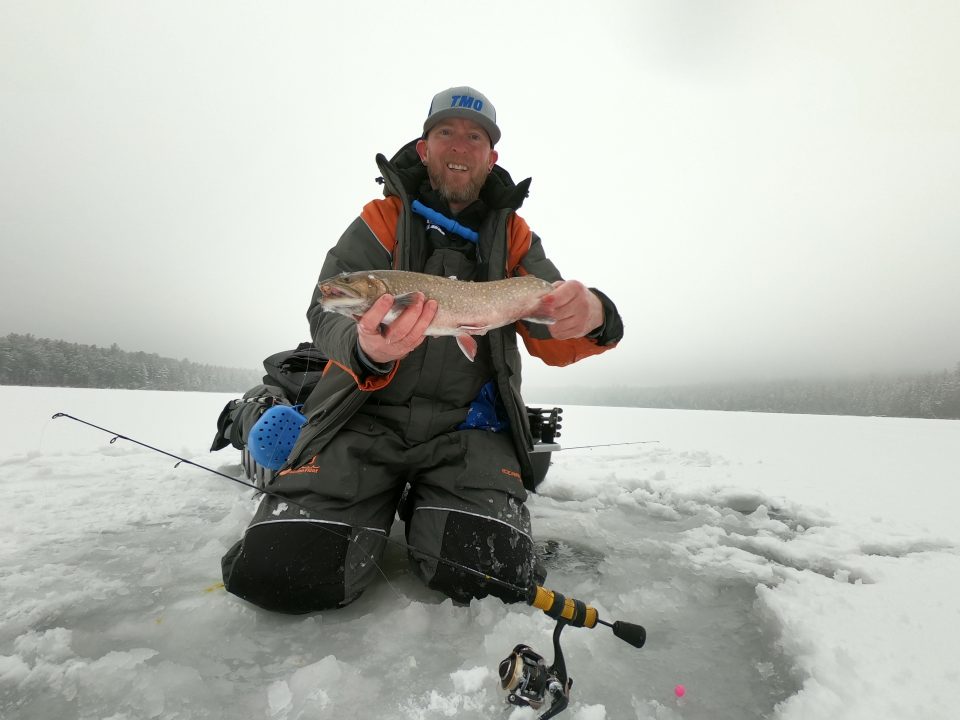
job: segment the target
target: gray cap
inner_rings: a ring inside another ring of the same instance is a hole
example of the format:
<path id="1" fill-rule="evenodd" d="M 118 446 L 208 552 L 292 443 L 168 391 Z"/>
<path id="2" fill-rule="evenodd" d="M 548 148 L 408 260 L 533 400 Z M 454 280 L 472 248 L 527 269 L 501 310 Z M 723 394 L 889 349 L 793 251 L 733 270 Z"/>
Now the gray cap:
<path id="1" fill-rule="evenodd" d="M 496 112 L 492 103 L 481 93 L 469 87 L 462 86 L 445 90 L 435 95 L 431 103 L 428 115 L 423 127 L 423 134 L 425 138 L 430 129 L 442 120 L 453 117 L 460 117 L 474 121 L 484 129 L 490 138 L 492 146 L 496 144 L 502 135 L 496 123 Z"/>

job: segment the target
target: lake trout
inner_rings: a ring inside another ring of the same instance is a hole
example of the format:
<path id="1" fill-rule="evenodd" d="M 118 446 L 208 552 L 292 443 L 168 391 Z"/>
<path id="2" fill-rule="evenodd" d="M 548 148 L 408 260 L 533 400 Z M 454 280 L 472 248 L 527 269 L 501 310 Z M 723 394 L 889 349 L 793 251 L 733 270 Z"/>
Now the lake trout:
<path id="1" fill-rule="evenodd" d="M 428 299 L 438 301 L 437 315 L 424 333 L 429 336 L 455 336 L 459 347 L 471 362 L 476 357 L 477 345 L 474 335 L 482 335 L 490 330 L 510 324 L 520 319 L 543 324 L 552 324 L 555 319 L 539 310 L 541 299 L 555 289 L 548 281 L 529 275 L 488 282 L 470 282 L 414 272 L 389 270 L 374 270 L 342 274 L 319 282 L 322 310 L 343 314 L 357 320 L 384 294 L 394 295 L 394 304 L 382 322 L 388 325 L 413 301 L 415 292 L 420 292 Z"/>

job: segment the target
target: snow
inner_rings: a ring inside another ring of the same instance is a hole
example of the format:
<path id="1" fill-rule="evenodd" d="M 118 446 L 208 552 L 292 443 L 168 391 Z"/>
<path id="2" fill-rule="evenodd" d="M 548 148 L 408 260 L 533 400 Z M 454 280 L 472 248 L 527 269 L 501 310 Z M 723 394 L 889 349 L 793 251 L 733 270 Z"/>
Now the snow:
<path id="1" fill-rule="evenodd" d="M 594 604 L 603 619 L 642 623 L 648 630 L 647 645 L 635 650 L 604 628 L 563 630 L 564 654 L 574 684 L 567 716 L 572 720 L 799 719 L 953 718 L 960 716 L 960 552 L 960 421 L 566 407 L 562 439 L 563 447 L 644 440 L 646 444 L 561 451 L 530 507 L 537 537 L 550 542 L 548 587 Z M 63 411 L 238 478 L 238 452 L 207 453 L 220 409 L 234 395 L 41 388 L 0 387 L 5 412 L 0 437 L 0 717 L 10 720 L 42 718 L 263 718 L 269 720 L 308 718 L 535 718 L 535 712 L 506 705 L 497 683 L 496 665 L 521 641 L 551 659 L 552 621 L 540 612 L 489 598 L 458 607 L 422 586 L 409 572 L 402 548 L 390 546 L 382 564 L 383 576 L 356 603 L 340 611 L 290 617 L 264 612 L 222 591 L 219 558 L 240 534 L 254 511 L 256 493 L 213 474 L 64 418 L 50 419 Z"/>

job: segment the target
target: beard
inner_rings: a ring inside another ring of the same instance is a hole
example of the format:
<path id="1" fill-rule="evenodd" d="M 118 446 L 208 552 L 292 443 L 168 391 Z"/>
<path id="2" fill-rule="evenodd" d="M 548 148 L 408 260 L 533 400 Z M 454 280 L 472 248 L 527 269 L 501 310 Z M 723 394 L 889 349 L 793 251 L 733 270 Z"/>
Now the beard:
<path id="1" fill-rule="evenodd" d="M 470 173 L 465 182 L 455 184 L 448 181 L 445 175 L 446 163 L 438 163 L 439 167 L 435 167 L 432 162 L 427 167 L 429 179 L 432 186 L 448 203 L 461 203 L 465 205 L 477 200 L 488 174 L 483 167 L 479 168 Z"/>

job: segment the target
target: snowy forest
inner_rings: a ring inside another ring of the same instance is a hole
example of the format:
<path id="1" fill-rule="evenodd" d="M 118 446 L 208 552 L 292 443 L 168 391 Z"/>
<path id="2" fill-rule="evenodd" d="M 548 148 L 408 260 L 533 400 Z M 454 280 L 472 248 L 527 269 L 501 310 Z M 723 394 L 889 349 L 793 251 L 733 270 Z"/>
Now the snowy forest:
<path id="1" fill-rule="evenodd" d="M 184 359 L 177 360 L 143 352 L 125 352 L 115 344 L 108 348 L 40 338 L 29 335 L 10 334 L 0 339 L 0 385 L 166 390 L 181 390 L 219 392 L 243 392 L 260 381 L 263 372 L 199 364 Z"/>
<path id="2" fill-rule="evenodd" d="M 953 371 L 934 372 L 891 376 L 872 375 L 867 377 L 808 379 L 784 379 L 764 382 L 704 384 L 656 388 L 621 386 L 606 388 L 554 388 L 542 394 L 553 402 L 561 403 L 651 408 L 809 414 L 905 417 L 939 419 L 960 419 L 960 362 Z"/>
<path id="3" fill-rule="evenodd" d="M 554 403 L 676 409 L 769 412 L 779 413 L 960 419 L 960 363 L 951 371 L 836 379 L 785 379 L 761 382 L 725 383 L 650 388 L 633 386 L 536 388 L 527 392 Z M 141 352 L 125 352 L 115 344 L 108 348 L 12 334 L 0 338 L 0 385 L 206 391 L 242 393 L 262 380 L 262 371 L 205 365 Z"/>

